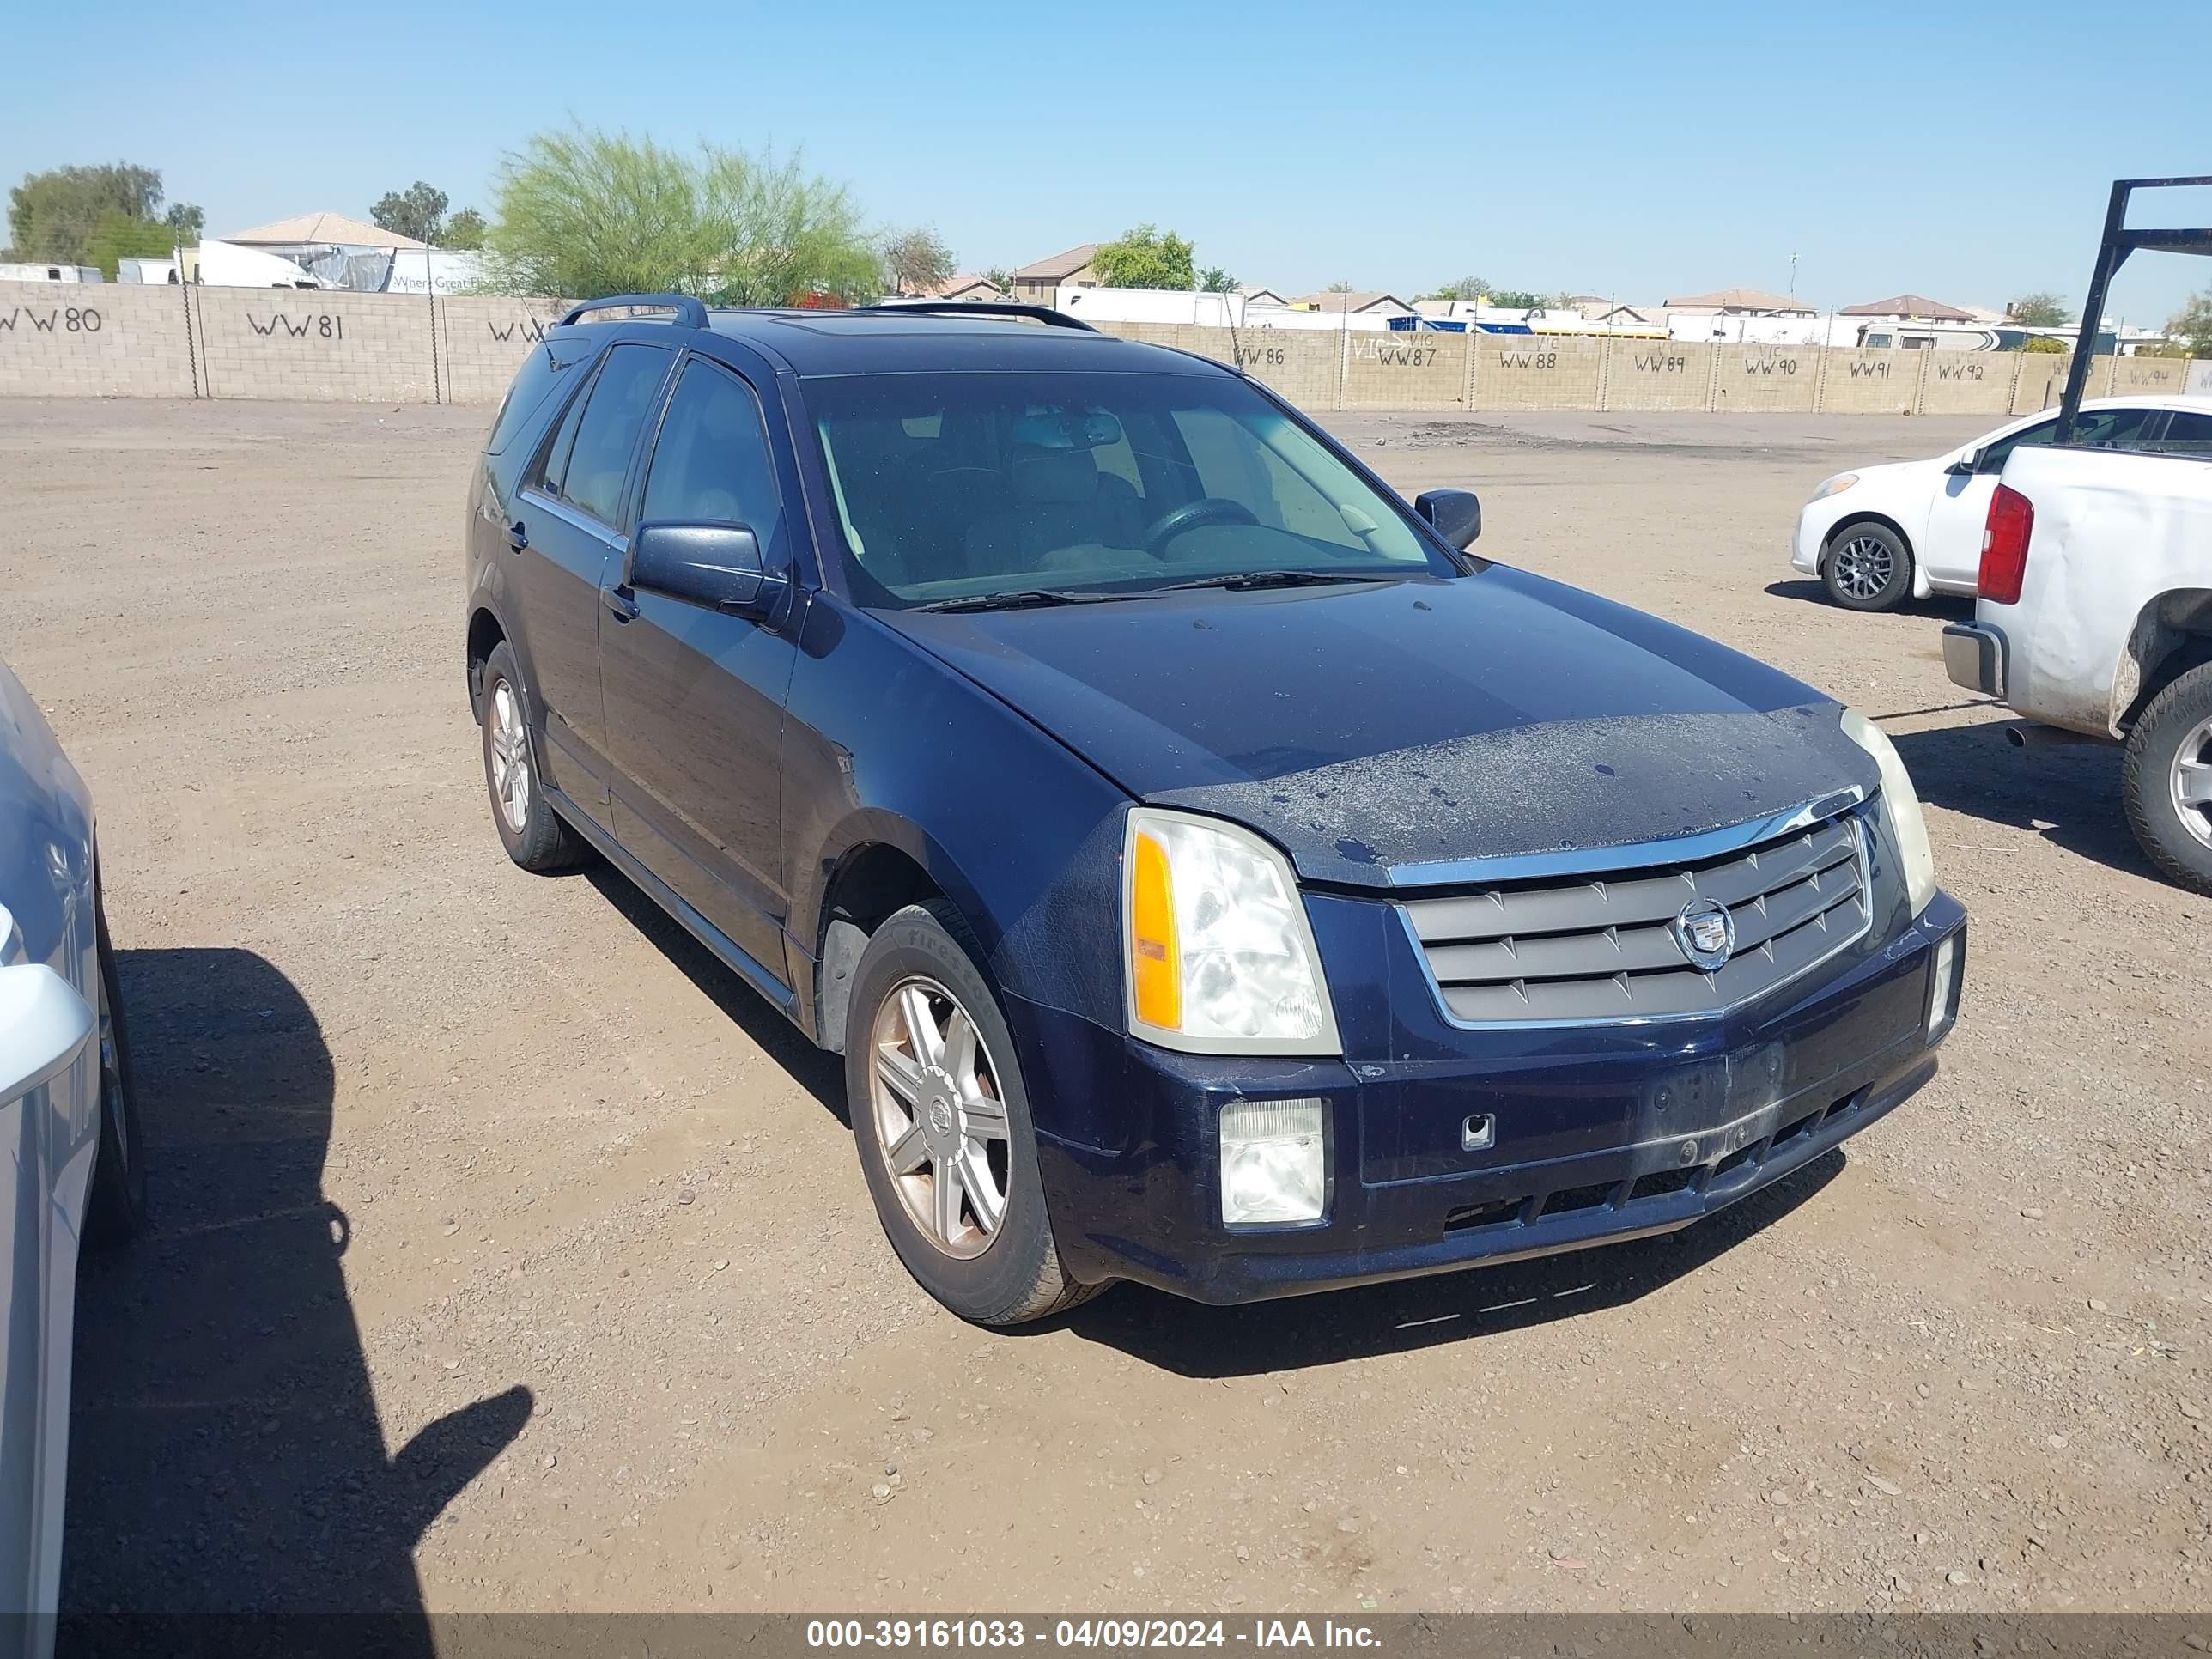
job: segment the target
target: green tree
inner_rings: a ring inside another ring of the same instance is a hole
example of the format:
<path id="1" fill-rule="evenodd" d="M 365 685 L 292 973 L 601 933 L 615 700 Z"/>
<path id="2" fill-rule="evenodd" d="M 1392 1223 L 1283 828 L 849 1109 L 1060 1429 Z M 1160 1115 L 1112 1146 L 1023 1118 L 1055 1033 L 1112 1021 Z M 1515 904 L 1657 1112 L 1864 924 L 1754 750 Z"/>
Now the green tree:
<path id="1" fill-rule="evenodd" d="M 2027 352 L 2060 355 L 2065 355 L 2069 350 L 2068 346 L 2060 340 L 2045 336 L 2034 336 L 2027 339 L 2021 349 Z"/>
<path id="2" fill-rule="evenodd" d="M 161 177 L 158 170 L 123 163 L 68 167 L 28 175 L 9 192 L 9 221 L 10 241 L 16 258 L 28 261 L 81 264 L 95 228 L 111 211 L 134 221 L 154 218 L 163 197 Z"/>
<path id="3" fill-rule="evenodd" d="M 171 205 L 163 221 L 170 231 L 174 246 L 180 247 L 196 246 L 201 240 L 205 221 L 204 210 L 197 204 L 179 203 Z"/>
<path id="4" fill-rule="evenodd" d="M 578 127 L 537 133 L 501 163 L 486 246 L 495 279 L 518 291 L 580 300 L 626 292 L 682 290 L 718 302 L 778 305 L 811 292 L 851 300 L 875 297 L 883 279 L 878 253 L 845 185 L 803 171 L 798 159 L 702 146 L 695 157 L 665 149 L 647 139 Z"/>
<path id="5" fill-rule="evenodd" d="M 480 250 L 483 247 L 487 227 L 483 215 L 477 209 L 468 208 L 453 214 L 445 223 L 439 241 L 439 246 L 450 249 L 469 251 Z"/>
<path id="6" fill-rule="evenodd" d="M 1234 292 L 1237 285 L 1236 277 L 1224 267 L 1207 267 L 1198 273 L 1198 284 L 1201 290 L 1209 293 L 1222 294 Z"/>
<path id="7" fill-rule="evenodd" d="M 2060 295 L 2048 291 L 2032 291 L 2014 300 L 2007 308 L 2008 317 L 2015 323 L 2032 327 L 2063 327 L 2073 322 L 2075 317 Z"/>
<path id="8" fill-rule="evenodd" d="M 884 242 L 884 262 L 893 289 L 902 295 L 919 295 L 939 286 L 955 273 L 955 260 L 949 247 L 933 228 L 917 227 L 890 234 Z"/>
<path id="9" fill-rule="evenodd" d="M 1419 296 L 1424 299 L 1468 301 L 1478 301 L 1492 292 L 1491 287 L 1486 279 L 1477 276 L 1468 276 L 1444 284 L 1431 293 Z"/>
<path id="10" fill-rule="evenodd" d="M 1146 222 L 1126 232 L 1118 240 L 1097 246 L 1091 263 L 1102 285 L 1112 287 L 1190 290 L 1196 283 L 1191 241 Z"/>
<path id="11" fill-rule="evenodd" d="M 84 246 L 79 263 L 98 265 L 108 282 L 117 280 L 119 260 L 125 258 L 168 258 L 176 246 L 173 229 L 164 222 L 129 216 L 112 208 L 97 222 Z"/>
<path id="12" fill-rule="evenodd" d="M 1348 280 L 1336 280 L 1328 284 L 1325 291 L 1334 293 L 1343 293 L 1346 294 L 1355 291 L 1353 283 Z"/>
<path id="13" fill-rule="evenodd" d="M 448 196 L 419 179 L 404 191 L 387 191 L 370 210 L 374 222 L 383 229 L 426 243 L 436 243 L 443 228 Z"/>
<path id="14" fill-rule="evenodd" d="M 2212 290 L 2193 296 L 2166 324 L 2166 331 L 2172 342 L 2182 347 L 2191 357 L 2212 358 Z"/>
<path id="15" fill-rule="evenodd" d="M 1492 292 L 1489 296 L 1489 302 L 1496 307 L 1523 309 L 1543 308 L 1547 303 L 1546 296 L 1531 291 L 1506 289 Z"/>
<path id="16" fill-rule="evenodd" d="M 992 267 L 980 273 L 986 281 L 1002 293 L 1010 295 L 1013 292 L 1014 278 L 1011 270 L 1002 267 Z"/>

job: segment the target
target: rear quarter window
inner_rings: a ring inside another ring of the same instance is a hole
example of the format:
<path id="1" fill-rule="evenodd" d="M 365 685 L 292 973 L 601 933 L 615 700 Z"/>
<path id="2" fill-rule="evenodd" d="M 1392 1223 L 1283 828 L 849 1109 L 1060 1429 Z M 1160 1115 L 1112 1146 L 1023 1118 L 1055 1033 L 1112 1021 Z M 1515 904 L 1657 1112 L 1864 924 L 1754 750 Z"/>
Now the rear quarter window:
<path id="1" fill-rule="evenodd" d="M 486 453 L 499 454 L 517 434 L 527 428 L 556 387 L 566 384 L 572 372 L 592 356 L 589 341 L 547 339 L 534 345 L 509 386 L 485 445 Z"/>

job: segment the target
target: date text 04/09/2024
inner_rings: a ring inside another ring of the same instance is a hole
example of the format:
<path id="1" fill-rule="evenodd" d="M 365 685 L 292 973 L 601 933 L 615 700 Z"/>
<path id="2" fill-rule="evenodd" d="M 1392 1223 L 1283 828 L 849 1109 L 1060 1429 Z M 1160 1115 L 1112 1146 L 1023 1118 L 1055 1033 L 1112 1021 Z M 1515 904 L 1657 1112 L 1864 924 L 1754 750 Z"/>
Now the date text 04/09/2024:
<path id="1" fill-rule="evenodd" d="M 1030 1645 L 1086 1650 L 1223 1648 L 1236 1644 L 1258 1649 L 1321 1648 L 1374 1650 L 1382 1644 L 1371 1626 L 1301 1619 L 1252 1619 L 1232 1623 L 1220 1619 L 1064 1619 L 1033 1626 L 1024 1620 L 936 1618 L 926 1620 L 812 1620 L 805 1626 L 806 1646 L 817 1650 L 854 1649 L 905 1650 L 1016 1649 Z"/>

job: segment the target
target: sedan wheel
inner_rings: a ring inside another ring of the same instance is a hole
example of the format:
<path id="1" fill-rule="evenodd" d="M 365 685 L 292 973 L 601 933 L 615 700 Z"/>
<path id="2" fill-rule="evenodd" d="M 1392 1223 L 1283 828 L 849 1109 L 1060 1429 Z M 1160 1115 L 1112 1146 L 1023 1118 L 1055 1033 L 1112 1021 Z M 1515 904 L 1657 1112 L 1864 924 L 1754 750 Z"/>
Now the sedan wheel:
<path id="1" fill-rule="evenodd" d="M 1900 536 L 1887 526 L 1869 520 L 1844 526 L 1829 544 L 1822 567 L 1823 580 L 1832 599 L 1842 607 L 1863 611 L 1878 611 L 1893 608 L 1910 593 L 1912 582 L 1911 556 Z"/>

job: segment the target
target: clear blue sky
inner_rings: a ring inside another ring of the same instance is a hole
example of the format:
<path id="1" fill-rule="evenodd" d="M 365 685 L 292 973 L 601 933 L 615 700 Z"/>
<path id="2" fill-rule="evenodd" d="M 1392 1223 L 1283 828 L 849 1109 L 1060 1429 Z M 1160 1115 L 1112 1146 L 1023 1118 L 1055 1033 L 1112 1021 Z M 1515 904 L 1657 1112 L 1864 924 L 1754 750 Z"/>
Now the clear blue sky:
<path id="1" fill-rule="evenodd" d="M 29 9 L 9 25 L 10 106 L 0 128 L 0 183 L 54 164 L 122 158 L 161 168 L 171 198 L 203 204 L 212 234 L 312 209 L 365 214 L 380 192 L 425 178 L 462 204 L 489 205 L 499 157 L 533 128 L 573 118 L 682 143 L 802 145 L 811 166 L 846 180 L 877 222 L 934 224 L 967 268 L 1019 264 L 1150 219 L 1194 238 L 1200 261 L 1293 292 L 1340 279 L 1405 293 L 1468 273 L 1504 284 L 1649 299 L 1726 285 L 1788 286 L 1824 306 L 1913 291 L 1961 304 L 1996 304 L 2031 288 L 2081 296 L 2109 181 L 2115 176 L 2212 173 L 2212 3 L 2193 0 L 1824 5 L 1425 5 L 1123 3 L 1004 10 L 854 0 L 836 6 L 402 0 L 344 11 L 286 1 L 109 3 Z M 2212 260 L 2141 256 L 2114 291 L 2116 313 L 2156 320 L 2212 278 Z M 2182 210 L 2212 224 L 2212 191 Z"/>

